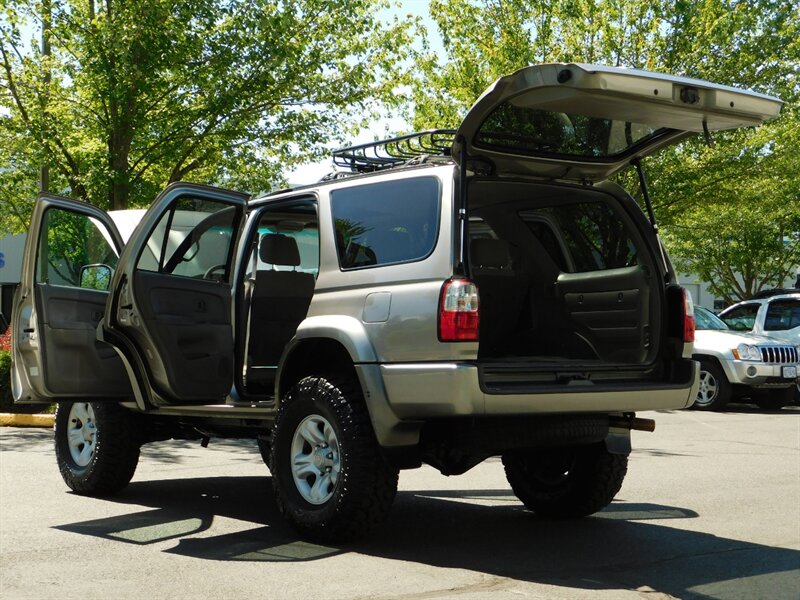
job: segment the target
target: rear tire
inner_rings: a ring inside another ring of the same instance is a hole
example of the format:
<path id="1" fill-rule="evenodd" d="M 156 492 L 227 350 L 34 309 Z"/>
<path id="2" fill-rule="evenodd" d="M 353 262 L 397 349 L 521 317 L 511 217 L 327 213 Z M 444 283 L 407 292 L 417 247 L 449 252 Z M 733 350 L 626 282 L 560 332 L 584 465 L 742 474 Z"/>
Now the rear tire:
<path id="1" fill-rule="evenodd" d="M 543 517 L 556 518 L 577 518 L 592 514 L 606 507 L 613 499 L 620 489 L 627 471 L 627 456 L 609 453 L 604 443 L 583 446 L 544 448 L 510 453 L 502 456 L 506 477 L 515 494 L 528 509 Z"/>
<path id="2" fill-rule="evenodd" d="M 337 542 L 348 541 L 364 535 L 376 525 L 386 519 L 397 490 L 398 471 L 386 462 L 377 443 L 359 385 L 353 379 L 339 376 L 305 377 L 295 385 L 282 402 L 273 427 L 270 461 L 274 492 L 279 510 L 292 527 L 307 539 L 323 542 Z"/>
<path id="3" fill-rule="evenodd" d="M 55 417 L 54 436 L 56 456 L 59 470 L 65 483 L 78 494 L 93 496 L 111 495 L 123 489 L 131 480 L 137 467 L 141 443 L 135 415 L 117 404 L 108 402 L 70 402 L 57 404 Z"/>
<path id="4" fill-rule="evenodd" d="M 694 403 L 691 408 L 699 410 L 711 410 L 718 411 L 723 409 L 731 399 L 731 386 L 725 374 L 719 365 L 711 359 L 700 359 L 700 365 L 699 386 L 697 395 Z"/>

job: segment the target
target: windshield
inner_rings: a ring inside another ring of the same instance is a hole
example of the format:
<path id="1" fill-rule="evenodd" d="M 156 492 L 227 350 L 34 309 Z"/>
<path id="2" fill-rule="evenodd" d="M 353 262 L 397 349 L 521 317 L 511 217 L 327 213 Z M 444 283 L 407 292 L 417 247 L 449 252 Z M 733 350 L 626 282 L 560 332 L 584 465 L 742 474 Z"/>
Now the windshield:
<path id="1" fill-rule="evenodd" d="M 710 311 L 700 306 L 695 306 L 695 319 L 696 329 L 701 330 L 728 330 L 729 328 L 725 323 Z"/>

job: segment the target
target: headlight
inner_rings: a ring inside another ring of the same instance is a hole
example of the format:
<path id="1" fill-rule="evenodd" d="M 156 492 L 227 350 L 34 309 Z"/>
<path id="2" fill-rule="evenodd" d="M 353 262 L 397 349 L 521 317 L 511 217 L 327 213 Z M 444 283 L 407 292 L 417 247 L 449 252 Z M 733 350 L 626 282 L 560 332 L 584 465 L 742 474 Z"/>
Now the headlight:
<path id="1" fill-rule="evenodd" d="M 734 357 L 741 360 L 760 361 L 761 359 L 761 354 L 758 347 L 742 343 L 732 350 Z"/>

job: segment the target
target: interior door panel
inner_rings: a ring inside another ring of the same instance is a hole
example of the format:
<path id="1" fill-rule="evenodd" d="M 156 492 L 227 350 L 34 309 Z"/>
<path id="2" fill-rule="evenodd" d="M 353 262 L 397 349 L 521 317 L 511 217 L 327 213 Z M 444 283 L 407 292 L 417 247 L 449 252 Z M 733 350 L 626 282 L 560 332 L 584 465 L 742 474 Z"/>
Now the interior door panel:
<path id="1" fill-rule="evenodd" d="M 144 271 L 136 271 L 133 286 L 136 304 L 140 309 L 145 334 L 158 350 L 157 354 L 145 352 L 145 359 L 151 369 L 152 376 L 163 392 L 176 402 L 196 402 L 220 400 L 228 393 L 233 375 L 233 342 L 230 322 L 231 292 L 227 285 L 214 281 L 188 278 Z"/>
<path id="2" fill-rule="evenodd" d="M 40 336 L 43 342 L 44 382 L 48 392 L 62 396 L 101 397 L 130 397 L 132 393 L 128 377 L 121 360 L 112 347 L 96 339 L 96 327 L 102 318 L 108 293 L 104 291 L 40 284 L 35 289 Z"/>
<path id="3" fill-rule="evenodd" d="M 108 281 L 114 270 L 123 244 L 116 226 L 105 212 L 87 203 L 42 193 L 34 205 L 23 260 L 20 283 L 15 293 L 11 320 L 14 328 L 12 383 L 14 400 L 19 403 L 52 402 L 77 398 L 89 398 L 94 401 L 132 399 L 133 393 L 127 371 L 114 348 L 97 339 L 97 328 L 104 316 Z"/>
<path id="4" fill-rule="evenodd" d="M 603 360 L 626 362 L 638 362 L 644 360 L 648 351 L 649 288 L 645 271 L 637 266 L 585 273 L 562 273 L 555 283 L 558 296 L 562 298 L 575 333 L 587 340 Z"/>

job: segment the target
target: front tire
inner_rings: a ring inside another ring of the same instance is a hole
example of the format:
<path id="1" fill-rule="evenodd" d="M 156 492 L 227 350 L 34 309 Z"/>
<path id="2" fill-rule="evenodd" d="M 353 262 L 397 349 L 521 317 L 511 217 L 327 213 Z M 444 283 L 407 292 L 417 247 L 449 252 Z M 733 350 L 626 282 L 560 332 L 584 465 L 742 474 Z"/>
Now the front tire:
<path id="1" fill-rule="evenodd" d="M 398 471 L 386 462 L 375 438 L 359 386 L 353 379 L 336 376 L 305 378 L 295 385 L 282 402 L 273 427 L 270 462 L 274 491 L 278 508 L 289 524 L 305 538 L 319 542 L 348 541 L 362 536 L 387 517 L 397 489 Z"/>
<path id="2" fill-rule="evenodd" d="M 699 410 L 712 410 L 717 411 L 723 409 L 731 399 L 731 386 L 726 377 L 722 369 L 714 361 L 707 359 L 700 359 L 700 365 L 699 386 L 697 395 L 694 403 L 691 408 Z"/>
<path id="3" fill-rule="evenodd" d="M 131 481 L 138 463 L 140 444 L 139 432 L 134 414 L 116 404 L 107 402 L 68 402 L 58 404 L 55 416 L 54 436 L 56 456 L 59 470 L 65 483 L 78 494 L 93 496 L 111 495 L 122 489 Z"/>
<path id="4" fill-rule="evenodd" d="M 592 514 L 606 507 L 613 499 L 620 489 L 627 471 L 627 456 L 609 453 L 604 443 L 580 446 L 544 448 L 510 453 L 502 456 L 506 477 L 516 495 L 526 507 L 538 515 L 551 518 L 578 518 Z"/>

